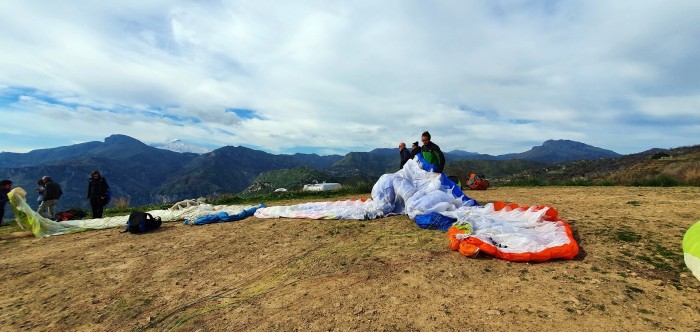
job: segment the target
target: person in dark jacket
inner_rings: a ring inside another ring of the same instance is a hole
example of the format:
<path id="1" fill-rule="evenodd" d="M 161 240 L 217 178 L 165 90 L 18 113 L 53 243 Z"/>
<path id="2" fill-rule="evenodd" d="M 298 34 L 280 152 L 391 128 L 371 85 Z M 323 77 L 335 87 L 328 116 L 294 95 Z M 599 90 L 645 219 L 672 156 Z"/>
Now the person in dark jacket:
<path id="1" fill-rule="evenodd" d="M 404 142 L 400 142 L 399 146 L 400 158 L 400 168 L 404 168 L 403 167 L 407 161 L 411 159 L 411 154 L 406 147 L 406 145 Z"/>
<path id="2" fill-rule="evenodd" d="M 411 155 L 411 159 L 413 159 L 417 154 L 421 152 L 421 149 L 418 142 L 417 141 L 413 143 L 412 144 Z"/>
<path id="3" fill-rule="evenodd" d="M 43 217 L 51 219 L 55 218 L 55 208 L 63 192 L 59 183 L 53 181 L 50 176 L 44 176 L 41 180 L 44 187 L 44 196 L 42 201 L 37 211 Z"/>
<path id="4" fill-rule="evenodd" d="M 8 194 L 12 189 L 12 181 L 8 180 L 4 180 L 0 181 L 0 225 L 2 225 L 2 221 L 4 217 L 5 213 L 5 206 L 8 201 L 9 201 Z"/>
<path id="5" fill-rule="evenodd" d="M 92 210 L 92 218 L 102 218 L 103 214 L 104 205 L 105 205 L 109 189 L 110 189 L 105 178 L 101 176 L 100 172 L 96 170 L 91 173 L 89 183 L 87 197 L 90 201 L 90 203 Z"/>
<path id="6" fill-rule="evenodd" d="M 435 166 L 434 172 L 438 173 L 442 173 L 445 165 L 445 159 L 444 155 L 439 146 L 432 142 L 430 133 L 426 131 L 422 134 L 421 139 L 423 145 L 421 148 L 421 154 L 426 161 L 431 164 Z"/>

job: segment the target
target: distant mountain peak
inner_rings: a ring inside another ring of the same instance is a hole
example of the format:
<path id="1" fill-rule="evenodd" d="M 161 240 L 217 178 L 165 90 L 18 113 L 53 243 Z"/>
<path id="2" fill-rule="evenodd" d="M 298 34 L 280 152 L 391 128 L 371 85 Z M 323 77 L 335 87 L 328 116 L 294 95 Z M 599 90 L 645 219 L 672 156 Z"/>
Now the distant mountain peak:
<path id="1" fill-rule="evenodd" d="M 138 140 L 132 137 L 126 135 L 120 134 L 113 134 L 106 138 L 105 139 L 105 144 L 109 145 L 126 144 L 130 144 L 145 145 L 145 144 Z"/>
<path id="2" fill-rule="evenodd" d="M 588 147 L 586 148 L 594 147 L 587 144 L 580 142 L 571 140 L 563 139 L 549 139 L 544 142 L 541 146 L 544 147 Z"/>
<path id="3" fill-rule="evenodd" d="M 151 146 L 162 149 L 183 153 L 191 153 L 202 154 L 207 153 L 212 151 L 204 147 L 182 141 L 181 139 L 174 139 L 164 143 L 154 144 Z"/>
<path id="4" fill-rule="evenodd" d="M 548 162 L 563 162 L 576 160 L 580 160 L 604 158 L 616 158 L 622 155 L 613 151 L 604 149 L 586 144 L 581 142 L 563 139 L 555 140 L 551 139 L 546 141 L 540 146 L 535 146 L 530 150 L 522 153 L 512 154 L 508 156 L 511 159 L 521 159 Z"/>

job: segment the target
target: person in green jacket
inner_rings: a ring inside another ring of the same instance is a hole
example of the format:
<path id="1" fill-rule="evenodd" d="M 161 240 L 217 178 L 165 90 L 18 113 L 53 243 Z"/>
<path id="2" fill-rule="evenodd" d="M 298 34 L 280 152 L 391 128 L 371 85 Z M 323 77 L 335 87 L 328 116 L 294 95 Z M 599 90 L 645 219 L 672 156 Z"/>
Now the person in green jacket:
<path id="1" fill-rule="evenodd" d="M 434 172 L 438 173 L 442 173 L 445 165 L 445 159 L 444 155 L 439 146 L 432 142 L 430 133 L 426 131 L 422 133 L 421 140 L 423 144 L 421 148 L 421 154 L 423 158 L 429 163 L 435 166 Z"/>

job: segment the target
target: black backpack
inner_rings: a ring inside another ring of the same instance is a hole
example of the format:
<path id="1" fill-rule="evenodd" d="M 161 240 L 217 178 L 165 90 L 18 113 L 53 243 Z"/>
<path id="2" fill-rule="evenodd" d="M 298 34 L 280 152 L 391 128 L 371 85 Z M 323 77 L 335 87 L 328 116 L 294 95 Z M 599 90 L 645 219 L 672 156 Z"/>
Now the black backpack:
<path id="1" fill-rule="evenodd" d="M 160 217 L 154 217 L 149 213 L 144 212 L 140 211 L 133 211 L 130 215 L 128 220 L 126 224 L 126 231 L 136 234 L 139 233 L 143 233 L 152 230 L 157 229 L 161 226 L 162 222 Z"/>

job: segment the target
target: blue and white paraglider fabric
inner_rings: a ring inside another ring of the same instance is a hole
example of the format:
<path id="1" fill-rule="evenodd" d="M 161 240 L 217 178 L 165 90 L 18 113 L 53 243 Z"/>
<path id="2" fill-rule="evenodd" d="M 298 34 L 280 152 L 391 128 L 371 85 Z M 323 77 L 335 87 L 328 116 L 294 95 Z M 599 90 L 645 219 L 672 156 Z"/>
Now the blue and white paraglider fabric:
<path id="1" fill-rule="evenodd" d="M 403 168 L 395 173 L 385 174 L 379 178 L 372 190 L 371 199 L 363 200 L 350 200 L 330 202 L 317 202 L 286 206 L 276 206 L 258 209 L 254 215 L 259 218 L 281 218 L 334 219 L 349 219 L 364 220 L 384 217 L 400 214 L 406 214 L 422 228 L 446 230 L 457 218 L 458 210 L 467 207 L 479 206 L 477 202 L 464 194 L 461 189 L 444 174 L 425 170 L 433 167 L 418 155 L 405 164 Z"/>

